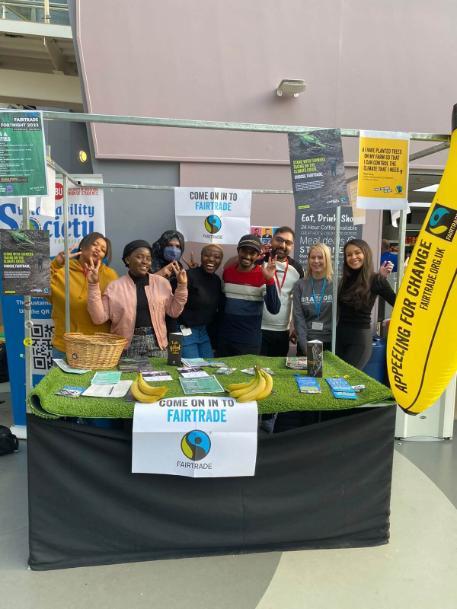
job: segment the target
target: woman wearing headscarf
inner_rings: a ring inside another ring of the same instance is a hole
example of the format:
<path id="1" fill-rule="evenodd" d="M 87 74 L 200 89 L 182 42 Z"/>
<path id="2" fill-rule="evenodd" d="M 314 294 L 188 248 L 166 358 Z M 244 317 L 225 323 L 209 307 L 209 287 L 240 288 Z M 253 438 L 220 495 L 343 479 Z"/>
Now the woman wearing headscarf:
<path id="1" fill-rule="evenodd" d="M 177 263 L 182 267 L 180 260 L 184 251 L 185 245 L 184 237 L 181 232 L 174 230 L 168 230 L 163 233 L 159 239 L 152 244 L 152 254 L 153 258 L 151 272 L 158 274 L 169 279 L 171 283 L 176 285 L 175 277 L 173 273 L 173 262 Z"/>
<path id="2" fill-rule="evenodd" d="M 99 263 L 91 263 L 88 267 L 89 294 L 88 303 L 88 311 L 95 325 L 111 320 L 111 332 L 125 337 L 128 341 L 126 355 L 130 357 L 141 356 L 161 356 L 168 345 L 165 317 L 166 314 L 176 319 L 181 313 L 187 300 L 187 273 L 174 262 L 171 268 L 176 278 L 177 286 L 173 295 L 169 281 L 159 275 L 150 273 L 152 258 L 152 249 L 147 241 L 137 240 L 127 244 L 124 249 L 122 259 L 128 270 L 127 274 L 112 283 L 102 294 L 99 283 Z"/>

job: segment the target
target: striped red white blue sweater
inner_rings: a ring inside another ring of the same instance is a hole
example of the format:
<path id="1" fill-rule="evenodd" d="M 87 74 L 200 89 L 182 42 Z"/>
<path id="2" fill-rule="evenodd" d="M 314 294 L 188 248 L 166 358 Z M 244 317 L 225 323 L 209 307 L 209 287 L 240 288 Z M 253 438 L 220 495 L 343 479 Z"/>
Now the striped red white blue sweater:
<path id="1" fill-rule="evenodd" d="M 263 275 L 261 266 L 255 266 L 249 271 L 238 271 L 238 263 L 225 269 L 223 275 L 223 291 L 225 295 L 225 305 L 223 318 L 220 331 L 222 337 L 236 343 L 254 345 L 261 343 L 261 328 L 263 307 L 263 303 L 271 314 L 278 314 L 281 305 L 274 280 L 266 281 Z"/>

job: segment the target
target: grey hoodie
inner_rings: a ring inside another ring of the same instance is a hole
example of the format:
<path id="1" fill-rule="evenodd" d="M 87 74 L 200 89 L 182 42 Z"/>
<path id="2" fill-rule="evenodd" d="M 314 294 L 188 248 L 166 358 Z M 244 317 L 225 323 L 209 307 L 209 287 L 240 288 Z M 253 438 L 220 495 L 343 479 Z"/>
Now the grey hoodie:
<path id="1" fill-rule="evenodd" d="M 332 308 L 332 282 L 327 280 L 314 280 L 310 278 L 300 279 L 295 285 L 293 291 L 293 316 L 295 329 L 297 336 L 298 343 L 303 352 L 306 353 L 306 342 L 309 340 L 320 340 L 323 342 L 331 342 Z M 312 328 L 312 322 L 323 322 L 323 330 L 321 331 Z M 321 301 L 319 318 L 317 314 L 319 305 Z M 313 296 L 313 287 L 314 289 L 314 299 Z"/>

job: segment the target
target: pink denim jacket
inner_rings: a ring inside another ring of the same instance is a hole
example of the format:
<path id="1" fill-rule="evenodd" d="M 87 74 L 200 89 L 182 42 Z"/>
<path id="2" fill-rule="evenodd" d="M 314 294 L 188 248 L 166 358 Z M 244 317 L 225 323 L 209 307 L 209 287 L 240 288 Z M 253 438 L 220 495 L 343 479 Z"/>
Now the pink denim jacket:
<path id="1" fill-rule="evenodd" d="M 88 310 L 94 324 L 102 324 L 109 320 L 111 321 L 111 332 L 125 337 L 130 345 L 135 327 L 137 301 L 135 284 L 128 274 L 108 284 L 102 297 L 99 284 L 88 284 Z M 165 313 L 171 317 L 176 318 L 180 315 L 187 301 L 187 285 L 178 284 L 174 295 L 168 280 L 156 274 L 149 274 L 149 285 L 144 286 L 154 331 L 160 348 L 165 349 L 168 343 L 165 319 Z"/>

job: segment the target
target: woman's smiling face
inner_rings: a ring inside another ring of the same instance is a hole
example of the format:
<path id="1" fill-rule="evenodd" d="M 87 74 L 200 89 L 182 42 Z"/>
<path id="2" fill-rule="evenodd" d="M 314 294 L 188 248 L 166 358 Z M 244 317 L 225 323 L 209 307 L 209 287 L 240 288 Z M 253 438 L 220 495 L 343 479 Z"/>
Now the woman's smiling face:
<path id="1" fill-rule="evenodd" d="M 362 268 L 364 260 L 364 254 L 362 250 L 357 246 L 352 244 L 346 247 L 345 256 L 346 262 L 350 269 L 354 270 L 358 270 Z"/>

